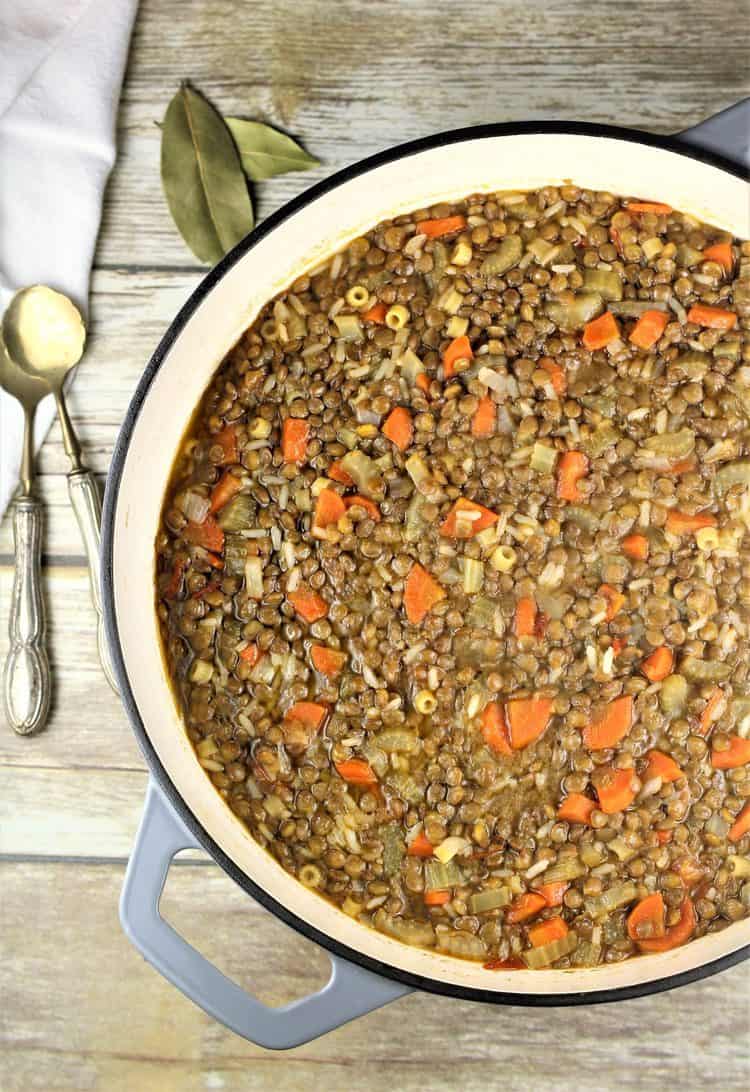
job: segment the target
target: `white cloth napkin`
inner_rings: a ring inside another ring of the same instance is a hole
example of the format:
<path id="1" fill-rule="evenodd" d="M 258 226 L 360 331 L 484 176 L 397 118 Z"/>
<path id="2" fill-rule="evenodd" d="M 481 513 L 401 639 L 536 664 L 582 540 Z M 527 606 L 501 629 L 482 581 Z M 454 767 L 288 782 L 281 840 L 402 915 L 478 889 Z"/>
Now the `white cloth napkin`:
<path id="1" fill-rule="evenodd" d="M 137 0 L 0 0 L 0 311 L 4 311 L 14 291 L 41 282 L 70 295 L 85 315 L 91 266 L 99 225 L 104 187 L 115 158 L 115 121 Z M 20 459 L 23 418 L 17 402 L 0 390 L 0 516 L 16 485 Z M 37 450 L 55 414 L 52 399 L 47 398 L 38 407 L 34 442 Z"/>

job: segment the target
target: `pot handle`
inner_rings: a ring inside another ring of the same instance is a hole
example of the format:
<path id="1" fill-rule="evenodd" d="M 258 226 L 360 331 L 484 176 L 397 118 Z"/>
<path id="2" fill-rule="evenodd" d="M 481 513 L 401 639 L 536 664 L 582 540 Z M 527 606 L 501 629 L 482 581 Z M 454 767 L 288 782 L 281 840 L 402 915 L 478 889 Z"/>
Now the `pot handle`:
<path id="1" fill-rule="evenodd" d="M 149 782 L 142 818 L 128 865 L 120 903 L 120 920 L 126 934 L 145 959 L 195 1003 L 234 1032 L 256 1044 L 271 1049 L 288 1049 L 309 1041 L 411 992 L 409 987 L 390 981 L 331 954 L 332 974 L 327 984 L 318 992 L 278 1008 L 269 1008 L 248 994 L 219 971 L 164 920 L 159 911 L 159 903 L 172 859 L 180 849 L 203 847 L 177 815 L 153 780 Z"/>
<path id="2" fill-rule="evenodd" d="M 745 99 L 692 127 L 676 134 L 678 140 L 701 150 L 717 153 L 750 170 L 750 97 Z"/>

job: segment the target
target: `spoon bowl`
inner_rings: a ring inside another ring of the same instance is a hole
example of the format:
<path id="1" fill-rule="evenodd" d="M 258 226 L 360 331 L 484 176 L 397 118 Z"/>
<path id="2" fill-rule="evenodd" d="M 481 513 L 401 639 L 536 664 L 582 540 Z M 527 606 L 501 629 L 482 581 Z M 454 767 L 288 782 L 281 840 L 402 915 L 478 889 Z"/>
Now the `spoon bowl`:
<path id="1" fill-rule="evenodd" d="M 46 382 L 53 391 L 61 386 L 69 370 L 77 364 L 83 353 L 86 337 L 86 330 L 80 312 L 68 297 L 43 285 L 36 285 L 20 291 L 14 296 L 3 318 L 3 337 L 9 353 L 15 363 L 28 374 Z"/>

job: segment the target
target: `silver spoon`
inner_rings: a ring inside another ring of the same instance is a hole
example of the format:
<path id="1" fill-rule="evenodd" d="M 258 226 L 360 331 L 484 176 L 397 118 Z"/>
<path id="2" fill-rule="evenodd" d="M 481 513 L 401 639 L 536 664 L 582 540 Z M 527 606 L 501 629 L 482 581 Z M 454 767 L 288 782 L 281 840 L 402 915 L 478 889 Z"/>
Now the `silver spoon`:
<path id="1" fill-rule="evenodd" d="M 14 296 L 3 319 L 3 336 L 9 353 L 17 365 L 27 374 L 43 380 L 54 396 L 63 436 L 63 443 L 71 465 L 67 478 L 69 496 L 80 528 L 89 568 L 91 597 L 98 619 L 97 633 L 99 656 L 106 678 L 113 690 L 118 691 L 104 629 L 100 590 L 100 538 L 101 502 L 95 478 L 82 461 L 80 447 L 66 408 L 63 392 L 63 383 L 68 373 L 80 360 L 85 345 L 86 331 L 80 312 L 66 296 L 45 286 L 39 285 L 21 290 Z"/>

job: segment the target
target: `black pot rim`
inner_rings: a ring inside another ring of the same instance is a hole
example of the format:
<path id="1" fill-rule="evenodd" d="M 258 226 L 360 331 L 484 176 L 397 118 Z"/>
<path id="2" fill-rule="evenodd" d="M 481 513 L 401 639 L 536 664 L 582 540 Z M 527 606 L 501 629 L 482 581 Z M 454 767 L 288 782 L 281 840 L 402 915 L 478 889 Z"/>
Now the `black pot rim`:
<path id="1" fill-rule="evenodd" d="M 625 987 L 548 995 L 531 992 L 520 994 L 460 986 L 405 971 L 357 952 L 321 931 L 283 905 L 237 867 L 211 837 L 189 807 L 158 758 L 136 706 L 120 644 L 114 600 L 113 564 L 114 524 L 119 486 L 132 433 L 153 381 L 175 341 L 195 311 L 223 277 L 250 249 L 296 212 L 343 183 L 393 161 L 433 149 L 472 140 L 513 135 L 578 135 L 611 138 L 665 150 L 708 164 L 744 180 L 749 173 L 723 156 L 689 147 L 675 137 L 655 135 L 636 129 L 596 124 L 540 121 L 478 125 L 439 133 L 387 149 L 344 168 L 305 191 L 265 219 L 205 276 L 175 317 L 147 365 L 127 411 L 113 453 L 103 505 L 101 557 L 105 624 L 115 670 L 127 715 L 155 780 L 181 819 L 215 861 L 243 889 L 287 925 L 333 954 L 376 974 L 421 991 L 484 1003 L 533 1007 L 552 1007 L 604 1003 L 663 992 L 712 975 L 750 957 L 750 944 L 710 962 L 673 975 Z"/>

